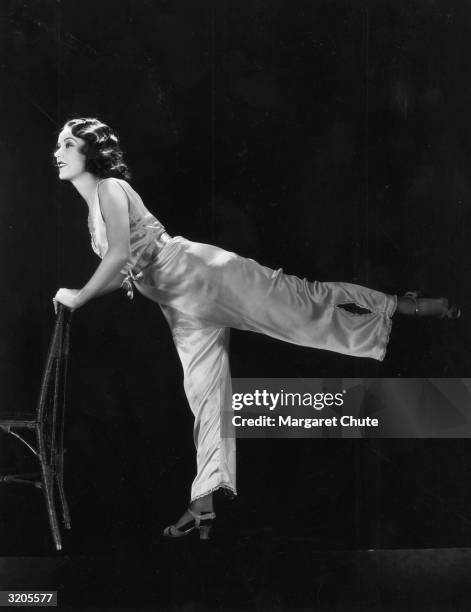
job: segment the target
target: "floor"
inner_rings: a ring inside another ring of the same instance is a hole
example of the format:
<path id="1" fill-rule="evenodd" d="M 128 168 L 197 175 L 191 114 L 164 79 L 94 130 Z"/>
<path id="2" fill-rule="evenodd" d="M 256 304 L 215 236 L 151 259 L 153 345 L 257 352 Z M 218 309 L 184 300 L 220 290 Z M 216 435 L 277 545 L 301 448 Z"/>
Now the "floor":
<path id="1" fill-rule="evenodd" d="M 88 556 L 10 557 L 0 557 L 0 577 L 2 590 L 38 590 L 51 589 L 59 591 L 59 608 L 71 611 L 113 610 L 232 611 L 245 610 L 270 611 L 306 610 L 346 612 L 400 611 L 467 611 L 471 609 L 471 549 L 377 550 L 364 551 L 318 550 L 315 542 L 301 538 L 281 536 L 266 532 L 204 542 L 188 538 L 177 541 L 161 541 L 155 544 L 154 553 L 130 556 L 126 552 Z"/>

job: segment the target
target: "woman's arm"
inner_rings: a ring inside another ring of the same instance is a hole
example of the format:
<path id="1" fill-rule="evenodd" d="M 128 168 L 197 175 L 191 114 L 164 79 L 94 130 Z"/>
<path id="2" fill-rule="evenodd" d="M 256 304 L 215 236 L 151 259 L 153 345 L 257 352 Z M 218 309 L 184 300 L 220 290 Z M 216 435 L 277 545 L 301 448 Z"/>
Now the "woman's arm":
<path id="1" fill-rule="evenodd" d="M 102 261 L 89 281 L 77 294 L 76 304 L 77 309 L 91 299 L 103 293 L 116 278 L 120 271 L 129 260 L 130 256 L 129 218 L 127 196 L 121 187 L 113 181 L 105 181 L 98 186 L 99 201 L 106 228 L 108 244 L 108 249 Z"/>
<path id="2" fill-rule="evenodd" d="M 108 243 L 108 249 L 96 271 L 85 286 L 80 290 L 76 291 L 64 289 L 59 290 L 54 299 L 73 309 L 80 307 L 91 299 L 116 288 L 120 285 L 119 281 L 120 271 L 130 259 L 129 217 L 127 197 L 121 187 L 112 181 L 107 181 L 98 186 L 101 210 L 106 226 L 106 231 Z"/>
<path id="3" fill-rule="evenodd" d="M 121 288 L 125 275 L 122 273 L 118 272 L 111 280 L 109 283 L 96 293 L 93 297 L 98 297 L 114 291 Z"/>

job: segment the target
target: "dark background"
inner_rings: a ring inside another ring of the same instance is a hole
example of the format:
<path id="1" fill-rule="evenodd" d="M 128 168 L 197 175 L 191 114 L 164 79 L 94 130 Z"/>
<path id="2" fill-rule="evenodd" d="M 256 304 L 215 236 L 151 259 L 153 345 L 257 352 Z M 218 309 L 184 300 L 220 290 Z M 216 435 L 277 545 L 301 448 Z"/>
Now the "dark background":
<path id="1" fill-rule="evenodd" d="M 0 62 L 1 248 L 0 390 L 3 407 L 27 410 L 35 405 L 42 366 L 53 321 L 51 299 L 58 287 L 81 287 L 99 263 L 89 246 L 86 206 L 70 184 L 60 184 L 50 159 L 59 128 L 71 116 L 97 116 L 118 130 L 133 174 L 132 185 L 171 234 L 214 244 L 309 279 L 357 282 L 393 294 L 415 289 L 460 303 L 465 314 L 458 322 L 395 320 L 388 357 L 381 363 L 296 347 L 253 334 L 232 332 L 232 375 L 243 377 L 471 377 L 469 342 L 470 130 L 471 81 L 469 72 L 471 7 L 469 3 L 434 0 L 394 1 L 210 1 L 2 1 L 1 6 Z M 68 397 L 66 483 L 74 524 L 65 546 L 70 554 L 156 554 L 161 529 L 185 510 L 194 469 L 191 416 L 183 394 L 180 365 L 168 329 L 157 305 L 137 294 L 132 303 L 120 292 L 88 304 L 74 314 Z M 471 544 L 470 493 L 471 449 L 469 440 L 241 440 L 238 457 L 238 500 L 220 503 L 222 537 L 296 537 L 310 542 L 313 549 L 460 546 Z M 48 555 L 51 545 L 40 493 L 13 486 L 1 489 L 0 555 Z M 14 443 L 1 437 L 2 466 L 8 468 L 19 458 Z"/>

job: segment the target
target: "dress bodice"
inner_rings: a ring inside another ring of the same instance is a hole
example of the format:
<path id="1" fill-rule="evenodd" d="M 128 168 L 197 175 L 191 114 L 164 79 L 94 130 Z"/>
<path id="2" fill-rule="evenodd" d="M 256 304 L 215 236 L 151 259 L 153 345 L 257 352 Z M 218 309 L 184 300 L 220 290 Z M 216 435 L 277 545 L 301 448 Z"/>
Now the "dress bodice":
<path id="1" fill-rule="evenodd" d="M 108 249 L 108 244 L 106 232 L 106 226 L 101 211 L 99 200 L 98 186 L 105 180 L 112 180 L 119 184 L 126 194 L 128 203 L 131 257 L 122 272 L 126 272 L 133 269 L 141 254 L 152 241 L 161 237 L 166 231 L 164 227 L 147 209 L 139 196 L 125 180 L 114 178 L 107 178 L 98 182 L 93 202 L 90 208 L 88 220 L 92 248 L 99 257 L 103 258 Z"/>

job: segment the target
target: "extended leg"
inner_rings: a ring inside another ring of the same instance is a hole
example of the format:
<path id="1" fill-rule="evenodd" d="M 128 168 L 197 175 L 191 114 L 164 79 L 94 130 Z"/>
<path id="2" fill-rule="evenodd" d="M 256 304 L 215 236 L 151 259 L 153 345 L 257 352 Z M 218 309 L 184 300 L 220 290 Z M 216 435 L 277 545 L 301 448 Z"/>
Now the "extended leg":
<path id="1" fill-rule="evenodd" d="M 273 272 L 269 278 L 264 277 L 265 268 L 253 265 L 258 287 L 263 287 L 263 293 L 258 300 L 253 299 L 249 302 L 245 294 L 241 292 L 245 314 L 233 326 L 269 335 L 278 339 L 308 347 L 322 349 L 359 357 L 368 357 L 380 360 L 384 358 L 391 328 L 391 319 L 396 307 L 396 298 L 377 291 L 349 283 L 323 282 L 309 282 L 294 276 L 286 275 L 279 271 Z"/>

